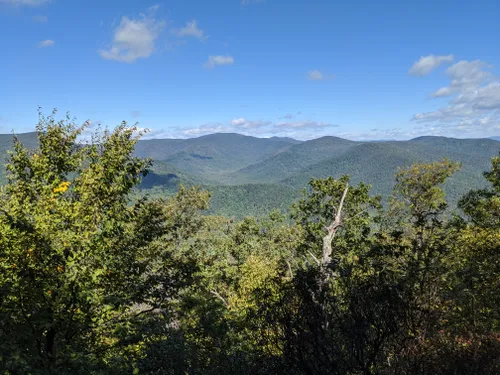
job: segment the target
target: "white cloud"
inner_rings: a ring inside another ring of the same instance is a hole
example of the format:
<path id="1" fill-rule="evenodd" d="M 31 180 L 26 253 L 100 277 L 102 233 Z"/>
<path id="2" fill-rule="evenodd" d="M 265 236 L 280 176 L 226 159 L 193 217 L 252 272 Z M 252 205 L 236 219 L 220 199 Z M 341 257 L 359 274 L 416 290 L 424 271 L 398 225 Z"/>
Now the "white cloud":
<path id="1" fill-rule="evenodd" d="M 181 130 L 181 134 L 187 137 L 189 137 L 205 135 L 209 134 L 222 132 L 227 130 L 225 126 L 221 124 L 215 123 L 217 124 L 205 124 L 198 127 L 185 129 Z"/>
<path id="2" fill-rule="evenodd" d="M 268 126 L 272 124 L 272 122 L 268 121 L 260 121 L 262 120 L 254 121 L 250 121 L 243 118 L 239 118 L 237 119 L 233 119 L 230 124 L 233 127 L 237 129 L 254 129 L 263 127 Z"/>
<path id="3" fill-rule="evenodd" d="M 439 97 L 448 96 L 456 93 L 469 91 L 477 89 L 483 82 L 492 77 L 492 73 L 482 70 L 489 65 L 478 60 L 472 61 L 467 61 L 461 60 L 447 69 L 447 74 L 450 78 L 451 82 L 449 86 L 441 88 L 434 93 L 433 94 L 434 97 Z"/>
<path id="4" fill-rule="evenodd" d="M 424 128 L 432 130 L 445 129 L 449 132 L 465 132 L 483 136 L 497 128 L 500 124 L 500 77 L 486 70 L 491 67 L 484 62 L 476 60 L 474 61 L 460 61 L 448 68 L 447 73 L 450 79 L 450 84 L 437 90 L 433 93 L 433 97 L 450 97 L 447 105 L 434 111 L 418 113 L 411 119 L 424 124 Z"/>
<path id="5" fill-rule="evenodd" d="M 206 37 L 204 31 L 198 28 L 196 20 L 191 20 L 193 21 L 187 22 L 185 27 L 179 29 L 173 30 L 173 33 L 180 37 L 193 37 L 201 40 L 206 39 Z"/>
<path id="6" fill-rule="evenodd" d="M 443 55 L 441 56 L 429 55 L 427 56 L 423 56 L 417 61 L 414 64 L 410 69 L 408 74 L 415 76 L 425 76 L 429 74 L 443 63 L 450 63 L 454 61 L 454 55 Z"/>
<path id="7" fill-rule="evenodd" d="M 455 102 L 461 104 L 472 103 L 473 110 L 500 110 L 500 80 L 490 83 L 487 85 L 468 92 L 463 93 L 456 98 Z"/>
<path id="8" fill-rule="evenodd" d="M 328 75 L 318 70 L 312 70 L 307 73 L 307 77 L 309 80 L 316 81 L 320 81 L 324 80 L 336 78 L 335 77 L 334 75 Z"/>
<path id="9" fill-rule="evenodd" d="M 55 41 L 51 40 L 44 40 L 38 43 L 38 47 L 41 48 L 52 47 L 55 43 Z"/>
<path id="10" fill-rule="evenodd" d="M 155 43 L 161 32 L 164 26 L 164 22 L 155 20 L 153 12 L 158 8 L 152 7 L 148 15 L 141 14 L 141 17 L 137 19 L 131 19 L 125 16 L 122 18 L 120 23 L 114 31 L 113 40 L 111 45 L 108 49 L 100 50 L 99 53 L 105 59 L 128 63 L 132 63 L 141 58 L 148 58 L 155 51 Z"/>
<path id="11" fill-rule="evenodd" d="M 208 60 L 205 64 L 205 68 L 206 67 L 210 69 L 214 68 L 215 66 L 226 65 L 232 65 L 235 61 L 235 59 L 231 56 L 209 56 Z"/>
<path id="12" fill-rule="evenodd" d="M 41 23 L 45 23 L 48 22 L 48 17 L 43 15 L 35 15 L 37 16 L 33 16 L 32 19 L 33 21 Z"/>
<path id="13" fill-rule="evenodd" d="M 177 127 L 172 127 L 168 129 L 152 129 L 145 135 L 144 139 L 160 139 L 164 138 L 179 139 L 193 138 L 214 133 L 227 132 L 227 128 L 223 124 L 217 123 L 212 123 L 208 124 L 204 124 L 196 127 L 189 127 L 185 128 Z"/>
<path id="14" fill-rule="evenodd" d="M 333 125 L 325 122 L 309 121 L 297 121 L 295 122 L 280 122 L 275 124 L 275 128 L 282 130 L 291 129 L 319 129 L 329 127 L 336 127 L 339 125 Z"/>
<path id="15" fill-rule="evenodd" d="M 0 4 L 4 4 L 18 6 L 26 5 L 27 6 L 39 6 L 49 2 L 51 0 L 0 0 Z"/>
<path id="16" fill-rule="evenodd" d="M 153 13 L 157 11 L 161 6 L 160 4 L 156 4 L 154 5 L 149 7 L 148 10 L 151 13 Z"/>

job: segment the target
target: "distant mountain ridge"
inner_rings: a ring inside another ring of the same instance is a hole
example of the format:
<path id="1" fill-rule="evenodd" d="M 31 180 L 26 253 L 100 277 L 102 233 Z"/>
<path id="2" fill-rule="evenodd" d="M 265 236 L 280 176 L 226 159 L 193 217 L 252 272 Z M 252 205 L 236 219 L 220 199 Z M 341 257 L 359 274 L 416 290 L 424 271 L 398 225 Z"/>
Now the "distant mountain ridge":
<path id="1" fill-rule="evenodd" d="M 260 138 L 231 133 L 219 133 L 188 139 L 154 139 L 137 141 L 135 154 L 140 157 L 151 157 L 154 161 L 152 171 L 144 180 L 140 188 L 153 195 L 169 195 L 176 191 L 180 184 L 201 186 L 213 192 L 211 213 L 239 216 L 264 214 L 274 208 L 284 209 L 298 197 L 301 190 L 311 178 L 338 177 L 348 173 L 354 183 L 362 181 L 371 184 L 373 193 L 388 197 L 393 187 L 393 176 L 399 167 L 408 166 L 416 162 L 430 162 L 446 157 L 462 163 L 462 169 L 447 182 L 445 189 L 452 203 L 469 190 L 484 186 L 485 182 L 482 173 L 490 168 L 491 158 L 499 154 L 500 148 L 499 137 L 476 139 L 462 139 L 428 136 L 420 137 L 405 141 L 382 141 L 360 142 L 329 136 L 306 141 L 300 141 L 285 137 Z M 12 148 L 12 135 L 0 135 L 0 154 L 7 157 L 7 150 Z M 17 137 L 30 148 L 36 147 L 36 133 L 25 133 Z M 1 173 L 2 181 L 5 181 L 5 174 Z"/>
<path id="2" fill-rule="evenodd" d="M 462 163 L 462 169 L 446 183 L 445 189 L 452 204 L 470 189 L 484 186 L 485 182 L 482 173 L 490 168 L 491 158 L 499 153 L 500 145 L 496 140 L 484 138 L 478 139 L 459 139 L 446 137 L 424 136 L 405 141 L 384 141 L 358 142 L 330 136 L 300 142 L 278 137 L 264 139 L 233 134 L 215 134 L 183 141 L 187 144 L 183 150 L 173 154 L 168 152 L 161 158 L 164 165 L 174 167 L 184 173 L 191 183 L 198 183 L 214 192 L 212 211 L 216 213 L 233 214 L 242 216 L 260 214 L 266 211 L 261 207 L 282 208 L 294 201 L 311 178 L 338 177 L 348 173 L 354 183 L 362 181 L 371 184 L 373 193 L 388 197 L 393 188 L 393 176 L 397 169 L 418 162 L 431 162 L 445 157 Z M 166 186 L 154 185 L 156 193 L 169 193 Z M 148 151 L 142 156 L 148 156 L 149 148 L 143 147 Z M 142 147 L 141 143 L 146 141 L 139 141 L 138 150 Z M 183 183 L 181 176 L 176 182 Z"/>

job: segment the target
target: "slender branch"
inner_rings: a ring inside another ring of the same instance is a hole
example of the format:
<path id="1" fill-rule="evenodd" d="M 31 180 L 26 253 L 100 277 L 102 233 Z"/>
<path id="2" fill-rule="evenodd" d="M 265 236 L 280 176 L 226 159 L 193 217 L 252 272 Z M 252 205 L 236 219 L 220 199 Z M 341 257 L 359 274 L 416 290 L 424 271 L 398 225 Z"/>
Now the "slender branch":
<path id="1" fill-rule="evenodd" d="M 359 216 L 363 213 L 367 211 L 369 209 L 367 208 L 364 209 L 360 211 L 356 214 L 352 216 L 351 216 L 345 220 L 344 219 L 344 223 L 348 222 L 353 219 Z"/>
<path id="2" fill-rule="evenodd" d="M 211 290 L 210 293 L 212 294 L 222 301 L 225 306 L 227 307 L 228 305 L 227 301 L 215 290 Z"/>
<path id="3" fill-rule="evenodd" d="M 289 275 L 290 273 L 290 278 L 293 279 L 293 274 L 291 265 L 289 261 L 287 260 L 285 260 L 288 267 Z"/>
<path id="4" fill-rule="evenodd" d="M 332 247 L 332 242 L 335 236 L 337 230 L 341 225 L 341 218 L 343 205 L 350 186 L 347 183 L 345 188 L 338 207 L 335 212 L 335 216 L 333 221 L 327 229 L 328 232 L 323 239 L 323 251 L 321 263 L 322 267 L 327 267 L 331 261 Z"/>
<path id="5" fill-rule="evenodd" d="M 320 260 L 310 251 L 308 250 L 309 255 L 314 259 L 318 266 L 321 264 Z"/>

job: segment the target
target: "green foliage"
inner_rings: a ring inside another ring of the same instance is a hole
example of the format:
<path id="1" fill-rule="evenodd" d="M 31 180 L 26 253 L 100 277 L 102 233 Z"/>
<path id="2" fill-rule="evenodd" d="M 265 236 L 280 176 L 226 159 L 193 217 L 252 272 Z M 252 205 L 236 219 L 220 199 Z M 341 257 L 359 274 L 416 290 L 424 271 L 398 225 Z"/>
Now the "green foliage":
<path id="1" fill-rule="evenodd" d="M 416 226 L 422 226 L 429 220 L 444 212 L 446 205 L 445 195 L 440 186 L 454 173 L 459 169 L 460 165 L 445 159 L 443 161 L 426 164 L 414 164 L 410 168 L 399 170 L 395 177 L 396 182 L 395 189 L 395 199 L 393 199 L 393 207 L 397 206 L 402 210 L 407 210 L 410 215 L 414 218 Z"/>
<path id="2" fill-rule="evenodd" d="M 309 190 L 304 190 L 302 199 L 292 207 L 291 217 L 305 229 L 306 233 L 305 249 L 319 256 L 323 238 L 326 233 L 326 227 L 330 225 L 336 213 L 336 209 L 346 186 L 349 182 L 349 176 L 344 176 L 337 180 L 331 177 L 324 179 L 312 179 L 309 184 Z M 361 183 L 357 186 L 350 186 L 347 194 L 342 212 L 343 224 L 340 233 L 335 242 L 336 251 L 337 255 L 347 252 L 355 248 L 361 251 L 362 244 L 369 236 L 373 220 L 373 216 L 381 208 L 380 197 L 370 197 L 369 192 L 371 186 Z"/>
<path id="3" fill-rule="evenodd" d="M 193 233 L 193 212 L 205 206 L 208 198 L 205 194 L 200 203 L 194 203 L 199 192 L 181 190 L 175 200 L 167 203 L 142 201 L 134 203 L 128 198 L 131 190 L 147 172 L 149 162 L 132 156 L 136 140 L 135 129 L 127 127 L 125 123 L 83 147 L 75 143 L 85 127 L 77 127 L 69 120 L 56 122 L 53 115 L 46 118 L 42 116 L 37 128 L 39 149 L 30 152 L 17 139 L 8 167 L 9 181 L 2 191 L 2 207 L 0 219 L 0 285 L 2 296 L 0 308 L 2 338 L 0 363 L 2 368 L 29 373 L 87 373 L 104 369 L 109 365 L 118 366 L 113 360 L 113 355 L 127 355 L 129 360 L 140 354 L 140 340 L 127 337 L 135 332 L 131 325 L 136 316 L 160 305 L 179 288 L 181 270 L 166 270 L 168 254 L 162 245 L 167 241 L 171 243 Z"/>
<path id="4" fill-rule="evenodd" d="M 140 157 L 148 157 L 154 160 L 149 175 L 142 181 L 138 195 L 147 194 L 154 196 L 173 196 L 181 183 L 187 186 L 201 186 L 213 192 L 213 202 L 208 213 L 242 218 L 247 215 L 264 216 L 274 209 L 287 209 L 291 203 L 300 198 L 300 191 L 312 177 L 316 179 L 349 175 L 354 185 L 362 182 L 371 184 L 373 193 L 381 195 L 385 204 L 390 197 L 393 186 L 393 176 L 398 167 L 407 167 L 415 163 L 428 163 L 445 157 L 461 163 L 462 169 L 446 181 L 444 188 L 450 208 L 454 209 L 458 200 L 471 189 L 479 189 L 487 187 L 480 172 L 488 168 L 491 158 L 499 153 L 500 144 L 494 140 L 482 139 L 458 139 L 439 137 L 422 137 L 409 141 L 355 142 L 333 137 L 325 137 L 304 142 L 281 138 L 262 139 L 234 134 L 214 134 L 192 139 L 163 139 L 141 140 L 136 143 L 135 154 Z M 12 147 L 11 136 L 0 136 L 0 156 Z M 30 149 L 36 146 L 36 133 L 19 135 Z M 5 181 L 5 175 L 1 172 L 0 181 Z"/>
<path id="5" fill-rule="evenodd" d="M 491 186 L 472 191 L 459 202 L 465 216 L 447 220 L 445 190 L 460 165 L 449 160 L 403 167 L 397 171 L 394 182 L 383 182 L 394 187 L 390 208 L 384 211 L 380 197 L 370 196 L 370 185 L 345 177 L 312 178 L 288 216 L 277 210 L 258 218 L 251 216 L 293 197 L 294 188 L 276 184 L 273 191 L 266 185 L 214 187 L 214 197 L 191 179 L 176 168 L 162 163 L 153 167 L 152 198 L 136 188 L 151 169 L 151 161 L 134 156 L 148 150 L 137 146 L 136 129 L 125 124 L 86 143 L 80 141 L 86 126 L 78 127 L 69 119 L 57 122 L 54 115 L 40 118 L 36 142 L 32 138 L 29 149 L 16 138 L 7 168 L 9 178 L 0 195 L 0 374 L 346 374 L 496 374 L 500 372 L 500 260 L 499 183 L 500 158 L 492 158 L 492 169 L 484 175 Z M 188 165 L 214 174 L 217 157 L 195 142 L 171 141 L 169 155 L 196 153 Z M 334 144 L 365 151 L 372 156 L 389 147 L 383 144 L 366 146 L 331 138 L 315 142 L 326 150 Z M 270 158 L 292 157 L 294 148 L 307 155 L 309 144 L 275 139 L 269 153 L 285 142 L 287 150 Z M 452 151 L 468 142 L 426 138 L 409 141 L 408 148 L 436 143 Z M 240 211 L 241 219 L 209 215 L 211 197 L 218 212 Z M 253 158 L 246 136 L 237 141 L 248 161 Z M 161 153 L 158 141 L 147 142 L 152 152 Z M 379 167 L 391 170 L 393 161 L 385 157 Z M 214 139 L 230 143 L 233 135 L 220 135 Z M 160 188 L 155 184 L 168 174 L 167 187 Z M 405 153 L 389 141 L 391 149 L 401 156 Z M 301 159 L 314 164 L 313 156 Z M 252 199 L 258 200 L 253 209 L 249 206 Z M 346 192 L 342 210 L 338 205 Z M 235 200 L 224 209 L 226 200 Z M 325 248 L 333 253 L 325 258 Z"/>
<path id="6" fill-rule="evenodd" d="M 492 169 L 484 174 L 486 178 L 491 184 L 491 188 L 471 191 L 459 201 L 459 207 L 468 217 L 472 221 L 478 226 L 490 228 L 498 228 L 500 225 L 500 157 L 496 157 L 492 159 Z"/>
<path id="7" fill-rule="evenodd" d="M 99 142 L 82 148 L 75 143 L 85 127 L 77 127 L 68 119 L 57 124 L 52 116 L 41 118 L 38 127 L 39 149 L 33 152 L 28 150 L 17 139 L 8 169 L 9 182 L 2 191 L 2 211 L 0 220 L 2 308 L 3 323 L 2 360 L 4 366 L 13 370 L 37 368 L 42 373 L 60 370 L 76 371 L 85 357 L 90 367 L 104 360 L 97 355 L 105 346 L 101 339 L 109 323 L 125 312 L 138 298 L 135 277 L 145 265 L 138 252 L 130 251 L 135 240 L 130 223 L 135 213 L 128 207 L 127 194 L 146 172 L 148 162 L 131 157 L 134 145 L 133 130 L 124 124 L 114 132 L 105 134 Z M 127 257 L 119 256 L 125 252 L 131 253 Z"/>

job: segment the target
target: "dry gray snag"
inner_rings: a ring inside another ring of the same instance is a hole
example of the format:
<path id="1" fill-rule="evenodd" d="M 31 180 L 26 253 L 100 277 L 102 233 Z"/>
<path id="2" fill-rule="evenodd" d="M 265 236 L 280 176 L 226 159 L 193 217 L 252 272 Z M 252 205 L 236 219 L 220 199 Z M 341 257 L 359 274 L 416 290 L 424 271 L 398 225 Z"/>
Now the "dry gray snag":
<path id="1" fill-rule="evenodd" d="M 321 266 L 325 271 L 330 263 L 332 259 L 332 242 L 338 229 L 342 224 L 342 209 L 349 187 L 347 183 L 336 211 L 334 207 L 334 219 L 328 227 L 326 228 L 328 232 L 323 239 L 323 249 L 321 262 Z"/>

